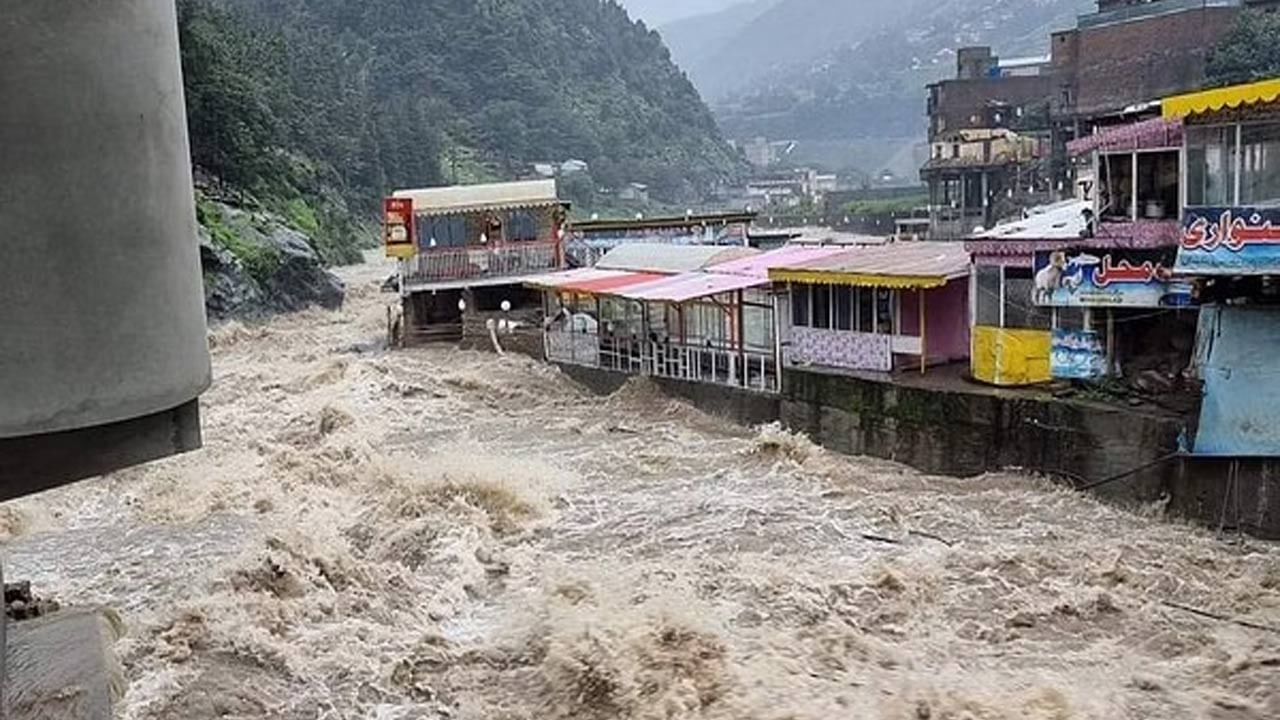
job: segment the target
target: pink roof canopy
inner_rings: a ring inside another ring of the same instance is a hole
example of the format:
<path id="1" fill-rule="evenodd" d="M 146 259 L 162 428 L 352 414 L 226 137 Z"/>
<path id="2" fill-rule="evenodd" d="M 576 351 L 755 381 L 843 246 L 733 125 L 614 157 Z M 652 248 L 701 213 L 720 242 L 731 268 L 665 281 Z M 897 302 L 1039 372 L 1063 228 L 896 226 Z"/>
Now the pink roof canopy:
<path id="1" fill-rule="evenodd" d="M 849 248 L 846 247 L 821 246 L 789 245 L 763 254 L 722 263 L 713 266 L 708 269 L 714 273 L 752 277 L 767 280 L 770 269 L 796 265 L 818 260 L 837 254 Z"/>
<path id="2" fill-rule="evenodd" d="M 1123 152 L 1149 149 L 1180 148 L 1183 142 L 1184 127 L 1181 120 L 1167 121 L 1161 117 L 1140 122 L 1106 129 L 1100 132 L 1070 142 L 1067 147 L 1069 155 L 1075 157 L 1095 151 L 1110 152 Z"/>
<path id="3" fill-rule="evenodd" d="M 629 299 L 645 301 L 681 303 L 697 299 L 769 284 L 768 279 L 739 275 L 732 275 L 704 272 L 695 272 L 668 278 L 654 282 L 628 288 L 619 294 Z"/>

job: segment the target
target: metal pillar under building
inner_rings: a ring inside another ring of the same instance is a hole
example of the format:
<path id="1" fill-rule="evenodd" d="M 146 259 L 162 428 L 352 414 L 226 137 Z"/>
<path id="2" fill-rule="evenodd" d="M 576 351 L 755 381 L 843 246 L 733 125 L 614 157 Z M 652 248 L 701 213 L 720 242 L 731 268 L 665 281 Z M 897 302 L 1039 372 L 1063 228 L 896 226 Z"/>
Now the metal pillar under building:
<path id="1" fill-rule="evenodd" d="M 211 381 L 174 0 L 0 0 L 0 287 L 0 501 L 200 447 L 198 398 Z M 113 680 L 107 676 L 110 623 L 93 613 L 66 612 L 9 626 L 2 654 L 0 714 L 11 720 L 27 717 L 109 718 Z M 60 698 L 51 682 L 77 685 L 66 707 L 34 707 L 32 698 Z M 0 643 L 7 632 L 0 616 Z"/>

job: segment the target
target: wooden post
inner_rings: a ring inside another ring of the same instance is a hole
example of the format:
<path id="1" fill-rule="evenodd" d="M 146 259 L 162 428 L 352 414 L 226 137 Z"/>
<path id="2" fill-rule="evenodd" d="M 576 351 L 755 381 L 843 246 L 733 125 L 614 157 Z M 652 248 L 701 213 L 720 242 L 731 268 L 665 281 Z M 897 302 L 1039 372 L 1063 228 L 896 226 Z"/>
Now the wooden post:
<path id="1" fill-rule="evenodd" d="M 1107 312 L 1107 375 L 1111 377 L 1114 373 L 1116 357 L 1115 346 L 1115 326 L 1114 313 L 1112 309 L 1108 307 Z"/>
<path id="2" fill-rule="evenodd" d="M 774 384 L 775 392 L 781 393 L 782 389 L 783 356 L 782 349 L 782 325 L 783 321 L 778 302 L 778 294 L 772 293 L 772 309 L 773 323 L 775 371 Z"/>
<path id="3" fill-rule="evenodd" d="M 745 345 L 745 294 L 744 290 L 738 290 L 737 295 L 738 306 L 737 319 L 737 329 L 739 356 L 739 369 L 742 387 L 749 387 L 749 370 L 747 364 Z"/>
<path id="4" fill-rule="evenodd" d="M 649 304 L 645 301 L 641 301 L 642 314 L 642 318 L 641 332 L 638 349 L 640 354 L 641 374 L 646 375 L 653 375 L 652 369 L 646 369 L 645 349 L 647 345 L 650 332 L 649 327 Z"/>
<path id="5" fill-rule="evenodd" d="M 1006 269 L 1004 264 L 999 265 L 999 327 L 1005 330 L 1007 318 L 1006 315 L 1007 298 L 1006 279 Z"/>
<path id="6" fill-rule="evenodd" d="M 927 326 L 926 303 L 926 290 L 922 287 L 919 291 L 919 308 L 921 339 L 921 346 L 920 369 L 921 375 L 925 375 L 927 371 Z"/>
<path id="7" fill-rule="evenodd" d="M 1131 206 L 1130 210 L 1131 214 L 1130 220 L 1136 223 L 1139 218 L 1140 209 L 1137 191 L 1138 185 L 1138 173 L 1139 169 L 1138 154 L 1136 150 L 1132 156 L 1130 193 L 1131 191 Z M 1237 152 L 1239 152 L 1239 146 L 1237 146 Z"/>

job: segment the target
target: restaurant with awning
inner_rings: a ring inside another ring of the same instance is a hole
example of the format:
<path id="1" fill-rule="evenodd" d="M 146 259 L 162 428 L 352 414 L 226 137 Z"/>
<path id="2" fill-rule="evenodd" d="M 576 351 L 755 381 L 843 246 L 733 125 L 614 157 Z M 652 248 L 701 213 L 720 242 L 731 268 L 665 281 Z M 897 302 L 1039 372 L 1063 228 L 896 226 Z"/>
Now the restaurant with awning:
<path id="1" fill-rule="evenodd" d="M 1280 343 L 1280 297 L 1275 290 L 1280 274 L 1280 77 L 1267 80 L 1168 98 L 1163 101 L 1164 117 L 1181 119 L 1185 125 L 1186 200 L 1175 272 L 1181 278 L 1195 283 L 1198 298 L 1202 303 L 1192 369 L 1201 382 L 1201 411 L 1193 442 L 1194 455 L 1230 459 L 1280 456 L 1277 428 L 1280 414 L 1274 399 L 1280 390 L 1274 358 Z"/>
<path id="2" fill-rule="evenodd" d="M 786 362 L 791 366 L 813 366 L 852 371 L 890 372 L 911 366 L 924 374 L 930 365 L 967 359 L 969 351 L 969 291 L 970 257 L 961 243 L 917 242 L 848 249 L 822 258 L 790 262 L 770 269 L 768 278 L 786 290 L 786 323 L 782 337 Z"/>
<path id="3" fill-rule="evenodd" d="M 609 253 L 595 269 L 569 271 L 538 281 L 548 295 L 547 358 L 552 361 L 633 374 L 730 385 L 763 392 L 777 392 L 781 389 L 778 297 L 768 273 L 776 265 L 825 258 L 843 250 L 829 247 L 786 247 L 762 254 L 740 248 L 714 253 L 696 248 L 645 249 L 627 245 Z M 654 269 L 671 270 L 682 267 L 687 271 L 671 274 L 653 273 Z"/>

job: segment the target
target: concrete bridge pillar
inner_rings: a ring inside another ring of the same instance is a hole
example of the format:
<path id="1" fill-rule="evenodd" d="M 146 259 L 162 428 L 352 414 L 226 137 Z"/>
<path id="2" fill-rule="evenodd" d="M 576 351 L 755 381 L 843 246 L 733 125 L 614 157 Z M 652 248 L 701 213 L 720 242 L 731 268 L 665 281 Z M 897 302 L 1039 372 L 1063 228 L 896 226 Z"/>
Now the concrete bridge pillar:
<path id="1" fill-rule="evenodd" d="M 197 398 L 209 383 L 210 372 L 174 0 L 0 0 L 0 500 L 199 445 Z"/>

